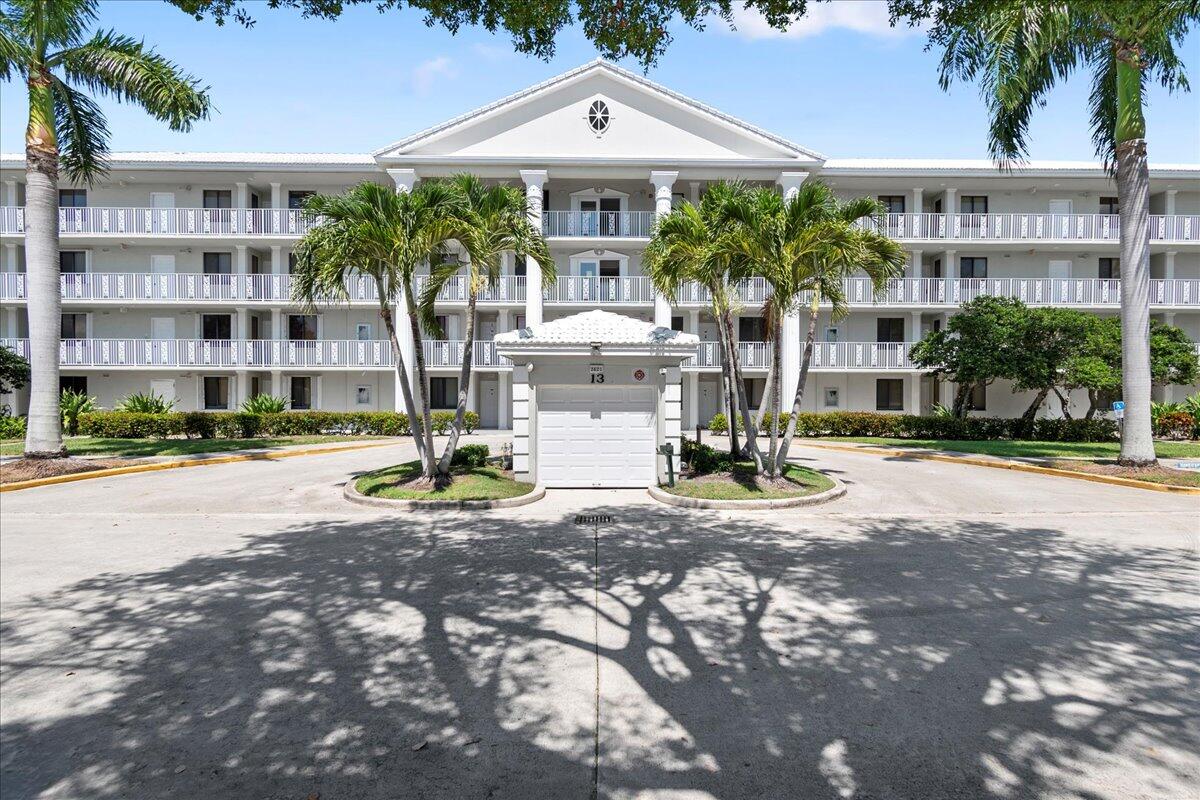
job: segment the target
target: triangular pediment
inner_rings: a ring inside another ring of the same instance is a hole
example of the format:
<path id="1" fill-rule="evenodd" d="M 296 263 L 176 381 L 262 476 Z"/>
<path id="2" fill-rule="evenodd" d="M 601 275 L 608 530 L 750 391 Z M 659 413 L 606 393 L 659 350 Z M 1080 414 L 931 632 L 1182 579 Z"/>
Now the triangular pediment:
<path id="1" fill-rule="evenodd" d="M 524 158 L 606 158 L 628 160 L 794 160 L 800 164 L 824 161 L 820 155 L 708 107 L 610 63 L 599 60 L 404 140 L 375 153 L 381 161 L 409 157 L 440 157 L 482 160 Z M 608 113 L 607 125 L 598 133 L 588 114 L 599 101 Z"/>

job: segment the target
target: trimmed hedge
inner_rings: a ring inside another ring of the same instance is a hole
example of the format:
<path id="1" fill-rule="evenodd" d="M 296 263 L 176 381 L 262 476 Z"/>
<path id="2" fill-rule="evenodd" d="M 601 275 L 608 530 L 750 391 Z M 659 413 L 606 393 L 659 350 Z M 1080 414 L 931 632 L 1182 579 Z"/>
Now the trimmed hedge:
<path id="1" fill-rule="evenodd" d="M 797 420 L 796 435 L 802 437 L 872 437 L 917 439 L 984 440 L 1010 439 L 1064 442 L 1104 442 L 1116 439 L 1118 431 L 1116 422 L 1106 419 L 1037 419 L 1031 422 L 1018 418 L 1013 419 L 974 417 L 963 419 L 939 416 L 925 416 L 868 412 L 829 412 L 825 413 L 802 413 Z M 728 424 L 724 414 L 716 414 L 709 426 L 710 433 L 721 434 L 728 433 Z M 781 430 L 786 426 L 789 416 L 785 412 L 780 418 Z M 768 430 L 768 421 L 764 419 L 764 431 Z"/>
<path id="2" fill-rule="evenodd" d="M 457 447 L 451 459 L 451 466 L 462 466 L 472 468 L 477 468 L 485 466 L 490 453 L 488 446 L 484 444 L 468 444 Z"/>
<path id="3" fill-rule="evenodd" d="M 263 414 L 244 412 L 174 412 L 154 414 L 114 411 L 98 411 L 80 415 L 79 431 L 82 435 L 105 438 L 164 438 L 184 435 L 190 438 L 244 438 L 333 434 L 349 435 L 406 436 L 411 432 L 408 416 L 401 412 L 354 412 L 298 411 Z M 452 428 L 454 412 L 439 411 L 432 414 L 432 427 L 435 434 L 444 435 Z M 469 411 L 464 418 L 464 432 L 473 432 L 479 425 L 479 415 Z"/>

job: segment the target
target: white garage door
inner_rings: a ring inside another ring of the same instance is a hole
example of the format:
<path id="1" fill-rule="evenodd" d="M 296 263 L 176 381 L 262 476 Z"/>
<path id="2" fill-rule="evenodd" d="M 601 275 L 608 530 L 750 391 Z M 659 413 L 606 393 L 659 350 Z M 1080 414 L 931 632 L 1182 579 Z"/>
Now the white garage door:
<path id="1" fill-rule="evenodd" d="M 538 478 L 547 487 L 646 487 L 655 483 L 656 400 L 654 387 L 597 387 L 589 386 L 544 386 L 537 389 Z"/>

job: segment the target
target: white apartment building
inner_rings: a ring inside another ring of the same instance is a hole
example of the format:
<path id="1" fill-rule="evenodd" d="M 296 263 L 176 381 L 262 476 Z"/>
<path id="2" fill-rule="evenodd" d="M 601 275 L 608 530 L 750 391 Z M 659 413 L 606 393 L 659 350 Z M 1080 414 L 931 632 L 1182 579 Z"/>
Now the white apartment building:
<path id="1" fill-rule="evenodd" d="M 852 314 L 834 324 L 823 312 L 805 405 L 812 410 L 924 411 L 952 396 L 910 364 L 910 345 L 946 322 L 962 302 L 982 293 L 1018 297 L 1032 305 L 1062 305 L 1115 315 L 1119 301 L 1119 236 L 1115 185 L 1095 163 L 1034 163 L 1008 174 L 986 161 L 830 159 L 606 62 L 593 62 L 368 154 L 116 152 L 108 178 L 98 187 L 61 186 L 62 383 L 85 390 L 109 408 L 133 391 L 153 391 L 176 399 L 180 410 L 236 408 L 245 397 L 261 392 L 287 396 L 295 409 L 402 410 L 372 282 L 351 280 L 349 302 L 305 315 L 291 300 L 290 253 L 310 222 L 297 208 L 310 192 L 338 192 L 364 180 L 406 189 L 421 181 L 463 172 L 524 187 L 555 256 L 558 278 L 543 293 L 536 265 L 507 260 L 501 284 L 481 298 L 469 403 L 487 428 L 509 428 L 527 390 L 513 386 L 514 365 L 496 352 L 496 335 L 599 309 L 695 335 L 700 342 L 678 370 L 679 424 L 686 430 L 722 411 L 716 329 L 703 290 L 685 285 L 673 306 L 654 293 L 641 265 L 655 217 L 682 201 L 697 202 L 713 181 L 736 179 L 790 193 L 807 180 L 824 180 L 843 196 L 873 195 L 888 205 L 887 231 L 911 253 L 905 275 L 876 300 L 865 280 L 851 280 Z M 1151 166 L 1152 313 L 1200 340 L 1200 164 Z M 27 353 L 23 232 L 24 164 L 21 155 L 0 156 L 1 336 L 4 346 Z M 423 342 L 435 406 L 451 407 L 456 397 L 466 299 L 460 283 L 444 291 L 440 303 L 444 339 Z M 760 398 L 770 358 L 759 311 L 767 289 L 760 280 L 743 286 L 736 335 L 753 402 Z M 998 384 L 976 399 L 981 414 L 1016 416 L 1030 400 Z M 799 372 L 800 312 L 785 320 L 784 392 L 790 398 Z M 3 399 L 21 414 L 27 399 L 20 393 Z"/>

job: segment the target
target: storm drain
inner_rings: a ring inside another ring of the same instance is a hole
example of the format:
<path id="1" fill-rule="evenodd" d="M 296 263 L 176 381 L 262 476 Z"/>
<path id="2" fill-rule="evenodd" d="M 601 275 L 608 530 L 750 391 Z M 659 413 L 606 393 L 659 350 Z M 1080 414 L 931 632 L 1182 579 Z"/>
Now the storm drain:
<path id="1" fill-rule="evenodd" d="M 608 524 L 612 522 L 612 515 L 576 515 L 574 521 L 576 525 L 589 525 Z"/>

